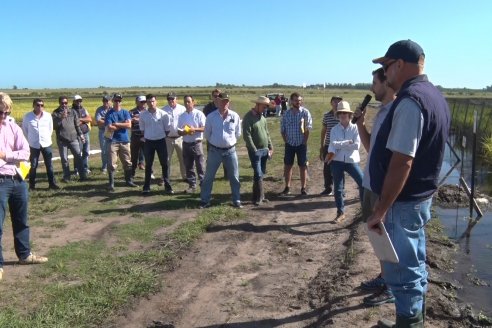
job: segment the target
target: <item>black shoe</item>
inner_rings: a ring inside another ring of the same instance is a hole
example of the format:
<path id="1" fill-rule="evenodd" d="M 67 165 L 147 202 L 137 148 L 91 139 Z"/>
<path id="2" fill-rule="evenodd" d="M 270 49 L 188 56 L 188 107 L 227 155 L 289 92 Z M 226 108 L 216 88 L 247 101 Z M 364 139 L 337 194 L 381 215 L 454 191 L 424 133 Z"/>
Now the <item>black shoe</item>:
<path id="1" fill-rule="evenodd" d="M 239 200 L 238 202 L 234 202 L 233 205 L 233 207 L 237 208 L 241 209 L 239 208 L 243 208 L 243 206 Z"/>
<path id="2" fill-rule="evenodd" d="M 55 190 L 59 190 L 61 188 L 56 184 L 54 183 L 49 185 L 49 189 Z"/>
<path id="3" fill-rule="evenodd" d="M 174 194 L 174 191 L 170 185 L 169 185 L 165 187 L 165 191 L 166 193 L 171 195 Z"/>
<path id="4" fill-rule="evenodd" d="M 201 209 L 205 209 L 210 207 L 212 205 L 209 203 L 201 202 L 199 208 Z"/>
<path id="5" fill-rule="evenodd" d="M 289 187 L 285 187 L 283 191 L 282 190 L 281 195 L 289 195 L 290 193 L 290 189 Z"/>
<path id="6" fill-rule="evenodd" d="M 395 298 L 392 292 L 385 287 L 384 286 L 381 290 L 371 295 L 364 298 L 363 301 L 364 304 L 370 306 L 378 306 L 387 303 L 393 303 L 395 302 Z"/>
<path id="7" fill-rule="evenodd" d="M 319 194 L 322 195 L 328 195 L 326 196 L 332 195 L 332 190 L 330 189 L 326 189 L 324 190 Z"/>
<path id="8" fill-rule="evenodd" d="M 307 192 L 305 188 L 301 188 L 301 195 L 304 195 L 302 196 L 307 195 Z"/>
<path id="9" fill-rule="evenodd" d="M 143 188 L 142 195 L 146 196 L 150 194 L 150 189 L 145 188 L 144 190 Z"/>

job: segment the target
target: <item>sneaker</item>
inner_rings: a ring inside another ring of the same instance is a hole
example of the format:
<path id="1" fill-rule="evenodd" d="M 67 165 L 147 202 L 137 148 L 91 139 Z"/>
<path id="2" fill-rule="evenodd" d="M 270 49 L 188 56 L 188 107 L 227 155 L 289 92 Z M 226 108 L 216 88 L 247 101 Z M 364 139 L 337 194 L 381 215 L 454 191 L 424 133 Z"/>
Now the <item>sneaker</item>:
<path id="1" fill-rule="evenodd" d="M 330 189 L 326 189 L 324 190 L 319 194 L 322 195 L 327 195 L 327 196 L 331 194 L 332 194 L 332 190 Z"/>
<path id="2" fill-rule="evenodd" d="M 170 185 L 169 185 L 165 187 L 165 191 L 166 193 L 172 195 L 170 194 L 174 194 L 174 191 Z"/>
<path id="3" fill-rule="evenodd" d="M 344 220 L 345 218 L 345 214 L 343 212 L 339 212 L 338 214 L 337 212 L 337 215 L 335 219 L 335 222 L 338 223 Z"/>
<path id="4" fill-rule="evenodd" d="M 385 282 L 380 273 L 378 276 L 372 279 L 367 281 L 361 282 L 360 287 L 362 290 L 371 291 L 375 291 L 379 290 L 383 287 L 385 286 Z"/>
<path id="5" fill-rule="evenodd" d="M 87 175 L 91 174 L 91 170 L 88 169 L 85 171 Z"/>
<path id="6" fill-rule="evenodd" d="M 107 169 L 102 169 L 102 174 L 107 174 Z"/>
<path id="7" fill-rule="evenodd" d="M 48 261 L 48 258 L 46 257 L 38 256 L 31 253 L 30 254 L 30 255 L 24 259 L 19 259 L 19 261 L 18 263 L 23 265 L 34 264 L 39 264 L 44 263 Z"/>
<path id="8" fill-rule="evenodd" d="M 208 202 L 209 203 L 201 202 L 199 208 L 201 209 L 205 209 L 210 207 L 212 205 Z"/>
<path id="9" fill-rule="evenodd" d="M 371 295 L 364 298 L 363 301 L 364 304 L 370 306 L 378 306 L 387 303 L 393 303 L 395 302 L 395 298 L 393 294 L 390 290 L 385 287 L 383 287 L 377 292 Z"/>
<path id="10" fill-rule="evenodd" d="M 184 192 L 188 194 L 192 194 L 196 192 L 196 187 L 194 186 L 189 186 L 191 187 L 187 188 Z"/>
<path id="11" fill-rule="evenodd" d="M 234 202 L 233 205 L 233 207 L 241 209 L 242 207 L 243 209 L 243 204 L 242 206 L 241 202 L 237 201 L 239 202 Z"/>
<path id="12" fill-rule="evenodd" d="M 59 190 L 61 188 L 55 183 L 49 185 L 49 189 L 55 190 Z"/>
<path id="13" fill-rule="evenodd" d="M 283 191 L 282 190 L 281 195 L 289 195 L 290 193 L 290 187 L 285 187 Z"/>
<path id="14" fill-rule="evenodd" d="M 307 193 L 306 188 L 301 188 L 301 195 L 307 195 Z"/>
<path id="15" fill-rule="evenodd" d="M 143 188 L 142 195 L 144 195 L 145 196 L 150 194 L 150 189 L 145 188 L 144 190 Z"/>
<path id="16" fill-rule="evenodd" d="M 152 172 L 151 174 L 151 179 L 154 180 L 157 178 L 155 176 Z"/>

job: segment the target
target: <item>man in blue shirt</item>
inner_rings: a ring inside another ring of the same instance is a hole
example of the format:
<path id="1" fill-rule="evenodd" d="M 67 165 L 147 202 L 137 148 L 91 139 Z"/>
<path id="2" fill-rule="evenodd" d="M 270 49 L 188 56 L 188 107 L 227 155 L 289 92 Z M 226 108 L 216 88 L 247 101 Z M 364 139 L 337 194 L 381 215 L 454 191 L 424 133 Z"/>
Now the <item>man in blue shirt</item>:
<path id="1" fill-rule="evenodd" d="M 105 138 L 106 136 L 108 146 L 109 162 L 110 163 L 108 172 L 109 178 L 109 191 L 114 191 L 114 175 L 117 165 L 117 160 L 119 157 L 124 169 L 126 185 L 132 187 L 137 187 L 132 178 L 132 167 L 130 151 L 130 141 L 127 129 L 131 128 L 131 118 L 129 112 L 121 107 L 122 98 L 121 94 L 115 93 L 113 96 L 113 108 L 106 114 L 105 121 Z"/>
<path id="2" fill-rule="evenodd" d="M 205 175 L 201 188 L 201 208 L 206 208 L 210 206 L 211 193 L 216 172 L 222 162 L 227 171 L 231 187 L 233 207 L 242 208 L 240 197 L 240 187 L 239 176 L 238 159 L 235 147 L 237 141 L 241 134 L 241 124 L 239 115 L 235 112 L 229 109 L 230 101 L 228 94 L 223 92 L 219 94 L 218 109 L 207 116 L 205 125 L 204 136 L 208 141 L 208 154 Z"/>

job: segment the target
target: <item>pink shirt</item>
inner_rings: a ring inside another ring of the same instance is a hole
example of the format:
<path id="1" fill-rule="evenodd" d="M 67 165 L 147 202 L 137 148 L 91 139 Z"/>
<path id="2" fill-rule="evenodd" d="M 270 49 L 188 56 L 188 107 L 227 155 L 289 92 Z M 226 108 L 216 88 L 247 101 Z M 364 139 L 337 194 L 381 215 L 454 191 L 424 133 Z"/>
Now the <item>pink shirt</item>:
<path id="1" fill-rule="evenodd" d="M 0 152 L 6 153 L 6 160 L 0 159 L 0 175 L 16 175 L 16 167 L 20 161 L 29 161 L 30 151 L 29 144 L 24 136 L 21 128 L 15 123 L 5 120 L 0 125 Z"/>

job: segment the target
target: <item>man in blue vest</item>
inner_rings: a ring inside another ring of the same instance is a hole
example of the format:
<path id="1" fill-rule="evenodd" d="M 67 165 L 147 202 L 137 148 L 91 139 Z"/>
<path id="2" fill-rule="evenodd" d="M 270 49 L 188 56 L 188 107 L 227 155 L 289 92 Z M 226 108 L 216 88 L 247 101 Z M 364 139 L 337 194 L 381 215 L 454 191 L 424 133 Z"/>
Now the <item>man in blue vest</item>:
<path id="1" fill-rule="evenodd" d="M 396 323 L 383 319 L 378 322 L 379 327 L 423 327 L 425 316 L 425 294 L 427 289 L 426 252 L 424 226 L 429 221 L 432 196 L 437 188 L 437 183 L 450 124 L 450 114 L 446 100 L 435 86 L 429 82 L 427 76 L 423 74 L 425 55 L 421 47 L 411 40 L 402 40 L 391 45 L 384 56 L 372 61 L 383 65 L 388 85 L 397 92 L 397 96 L 378 132 L 371 154 L 369 170 L 372 190 L 380 197 L 367 221 L 368 228 L 381 233 L 381 222 L 388 232 L 399 259 L 399 263 L 383 262 L 384 280 L 394 293 L 396 310 Z"/>

